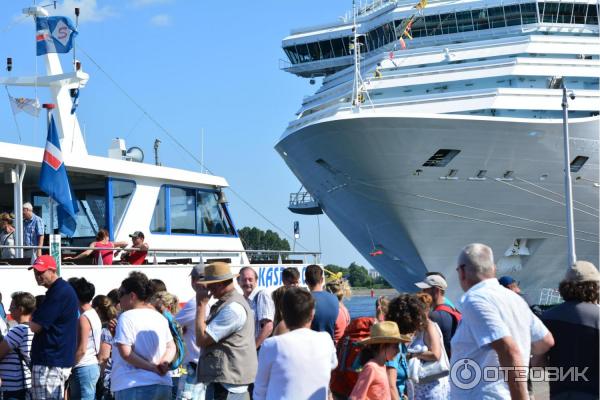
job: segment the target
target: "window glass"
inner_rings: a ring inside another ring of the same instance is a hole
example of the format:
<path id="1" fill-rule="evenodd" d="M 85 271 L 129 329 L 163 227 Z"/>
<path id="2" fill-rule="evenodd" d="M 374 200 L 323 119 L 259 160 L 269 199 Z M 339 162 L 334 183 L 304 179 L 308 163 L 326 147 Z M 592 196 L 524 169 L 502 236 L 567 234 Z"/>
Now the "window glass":
<path id="1" fill-rule="evenodd" d="M 597 25 L 598 23 L 598 11 L 597 9 L 598 5 L 596 4 L 589 4 L 588 7 L 587 13 L 586 24 L 592 24 Z"/>
<path id="2" fill-rule="evenodd" d="M 311 61 L 311 57 L 310 57 L 308 48 L 306 44 L 299 44 L 295 46 L 298 56 L 298 61 L 301 63 Z"/>
<path id="3" fill-rule="evenodd" d="M 507 25 L 505 23 L 503 7 L 494 7 L 488 9 L 489 18 L 490 22 L 491 28 L 495 28 L 504 27 Z"/>
<path id="4" fill-rule="evenodd" d="M 434 15 L 430 16 L 426 16 L 425 18 L 425 22 L 427 31 L 427 35 L 430 36 L 439 35 L 441 30 L 439 15 Z"/>
<path id="5" fill-rule="evenodd" d="M 384 31 L 383 27 L 380 27 L 376 29 L 377 37 L 377 49 L 385 44 Z"/>
<path id="6" fill-rule="evenodd" d="M 558 12 L 558 8 L 559 4 L 557 3 L 553 3 L 547 2 L 539 5 L 544 8 L 540 12 L 541 15 L 542 13 L 542 21 L 546 23 L 552 23 L 556 21 L 556 16 Z"/>
<path id="7" fill-rule="evenodd" d="M 371 51 L 375 49 L 376 47 L 376 32 L 374 29 L 366 34 L 367 44 L 367 50 L 365 51 Z"/>
<path id="8" fill-rule="evenodd" d="M 307 44 L 310 56 L 311 61 L 316 61 L 321 59 L 321 56 L 319 47 L 317 42 L 312 42 L 314 43 L 309 43 Z"/>
<path id="9" fill-rule="evenodd" d="M 338 39 L 333 39 L 331 40 L 333 52 L 335 57 L 339 57 L 345 55 L 343 43 L 341 38 L 336 38 Z"/>
<path id="10" fill-rule="evenodd" d="M 387 23 L 383 25 L 383 40 L 384 44 L 387 44 L 393 41 L 394 41 L 394 35 L 393 31 L 394 31 L 393 27 L 393 23 Z"/>
<path id="11" fill-rule="evenodd" d="M 442 25 L 442 32 L 445 34 L 456 33 L 457 31 L 456 21 L 456 17 L 455 13 L 446 13 L 448 14 L 443 14 L 441 15 Z"/>
<path id="12" fill-rule="evenodd" d="M 573 11 L 573 3 L 560 3 L 559 8 L 559 10 L 556 22 L 559 23 L 563 23 L 567 24 L 571 23 L 571 19 Z"/>
<path id="13" fill-rule="evenodd" d="M 489 23 L 488 19 L 487 10 L 485 9 L 481 9 L 479 10 L 473 10 L 472 12 L 472 16 L 476 30 L 482 30 L 489 29 Z"/>
<path id="14" fill-rule="evenodd" d="M 172 187 L 170 189 L 170 221 L 171 233 L 195 234 L 195 189 L 188 189 Z"/>
<path id="15" fill-rule="evenodd" d="M 196 234 L 216 234 L 233 235 L 234 233 L 233 229 L 230 223 L 223 205 L 218 203 L 218 194 L 214 192 L 197 191 L 196 202 L 196 212 L 197 216 L 196 225 Z"/>
<path id="16" fill-rule="evenodd" d="M 413 38 L 422 37 L 426 37 L 425 20 L 424 18 L 417 18 L 413 23 L 410 32 Z M 396 21 L 397 25 L 398 25 L 402 22 L 400 21 Z"/>
<path id="17" fill-rule="evenodd" d="M 350 37 L 343 37 L 342 40 L 342 42 L 344 46 L 344 55 L 351 55 L 352 53 L 350 50 L 349 45 L 350 47 Z"/>
<path id="18" fill-rule="evenodd" d="M 113 232 L 118 232 L 126 210 L 131 200 L 135 187 L 135 182 L 113 179 L 111 180 L 112 190 L 112 199 L 113 211 L 112 222 Z"/>
<path id="19" fill-rule="evenodd" d="M 521 7 L 522 23 L 524 24 L 528 24 L 537 23 L 536 3 L 530 3 L 526 4 L 522 4 Z"/>
<path id="20" fill-rule="evenodd" d="M 506 25 L 509 26 L 520 25 L 521 23 L 521 17 L 520 8 L 518 4 L 516 5 L 504 6 L 504 11 L 506 19 Z"/>
<path id="21" fill-rule="evenodd" d="M 319 44 L 322 54 L 324 59 L 333 58 L 334 56 L 333 49 L 329 40 L 325 40 L 327 41 L 320 41 Z"/>
<path id="22" fill-rule="evenodd" d="M 150 227 L 150 232 L 162 233 L 166 233 L 166 187 L 161 187 L 161 188 L 155 204 L 155 208 L 153 214 Z"/>
<path id="23" fill-rule="evenodd" d="M 291 47 L 287 47 L 284 49 L 288 58 L 292 64 L 296 64 L 299 62 L 298 55 L 296 51 L 295 46 L 289 46 Z"/>
<path id="24" fill-rule="evenodd" d="M 458 26 L 458 31 L 460 32 L 464 32 L 473 31 L 473 28 L 474 29 L 470 11 L 462 11 L 464 12 L 460 12 L 456 13 L 457 22 Z"/>
<path id="25" fill-rule="evenodd" d="M 574 4 L 574 8 L 573 17 L 572 23 L 577 24 L 584 24 L 585 22 L 585 18 L 586 14 L 587 6 L 586 4 Z"/>

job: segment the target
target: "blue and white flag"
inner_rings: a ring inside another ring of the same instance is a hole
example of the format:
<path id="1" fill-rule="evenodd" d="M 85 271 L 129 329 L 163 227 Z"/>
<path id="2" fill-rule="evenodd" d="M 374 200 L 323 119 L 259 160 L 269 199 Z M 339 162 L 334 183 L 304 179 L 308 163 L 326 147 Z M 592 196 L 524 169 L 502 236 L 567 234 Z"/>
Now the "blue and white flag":
<path id="1" fill-rule="evenodd" d="M 9 93 L 9 99 L 11 106 L 13 114 L 17 114 L 22 111 L 32 116 L 37 117 L 41 108 L 40 102 L 36 99 L 24 98 L 22 97 L 18 98 L 12 97 Z"/>
<path id="2" fill-rule="evenodd" d="M 77 202 L 72 193 L 70 186 L 66 169 L 63 161 L 61 148 L 53 117 L 51 117 L 48 129 L 48 135 L 41 170 L 39 185 L 42 190 L 51 198 L 58 203 L 57 211 L 59 231 L 65 235 L 71 237 L 75 233 L 76 225 L 76 215 L 78 211 Z"/>
<path id="3" fill-rule="evenodd" d="M 57 16 L 53 17 L 36 17 L 36 32 L 37 54 L 38 56 L 50 53 L 68 53 L 71 49 L 73 45 L 73 40 L 78 33 L 71 20 L 66 17 Z"/>

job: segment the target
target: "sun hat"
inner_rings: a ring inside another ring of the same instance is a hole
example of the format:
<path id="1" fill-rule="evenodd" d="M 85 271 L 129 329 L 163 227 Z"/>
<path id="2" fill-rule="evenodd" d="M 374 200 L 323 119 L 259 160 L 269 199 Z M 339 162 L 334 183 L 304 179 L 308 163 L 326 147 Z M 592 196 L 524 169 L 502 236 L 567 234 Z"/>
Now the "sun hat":
<path id="1" fill-rule="evenodd" d="M 566 274 L 564 279 L 571 282 L 577 282 L 575 283 L 593 281 L 600 282 L 600 273 L 596 267 L 591 262 L 585 261 L 577 261 L 575 265 L 567 270 Z"/>
<path id="2" fill-rule="evenodd" d="M 517 282 L 515 279 L 510 276 L 503 276 L 498 279 L 498 280 L 501 285 L 507 288 L 510 285 Z"/>
<path id="3" fill-rule="evenodd" d="M 204 276 L 201 282 L 206 284 L 220 282 L 236 278 L 240 275 L 231 273 L 231 268 L 229 264 L 224 262 L 215 262 L 205 266 L 204 271 Z"/>
<path id="4" fill-rule="evenodd" d="M 29 270 L 34 269 L 39 272 L 44 272 L 48 270 L 52 270 L 56 271 L 57 269 L 56 262 L 53 256 L 47 255 L 43 255 L 36 258 L 32 266 L 27 269 Z"/>
<path id="5" fill-rule="evenodd" d="M 447 290 L 447 283 L 445 279 L 439 275 L 428 275 L 422 282 L 418 282 L 414 284 L 421 289 L 427 289 L 433 287 L 437 287 L 443 290 Z"/>
<path id="6" fill-rule="evenodd" d="M 396 323 L 392 321 L 383 321 L 373 325 L 370 329 L 370 336 L 358 344 L 363 345 L 392 343 L 398 343 L 403 342 L 407 343 L 412 341 L 412 337 L 404 334 L 400 334 L 399 329 Z"/>

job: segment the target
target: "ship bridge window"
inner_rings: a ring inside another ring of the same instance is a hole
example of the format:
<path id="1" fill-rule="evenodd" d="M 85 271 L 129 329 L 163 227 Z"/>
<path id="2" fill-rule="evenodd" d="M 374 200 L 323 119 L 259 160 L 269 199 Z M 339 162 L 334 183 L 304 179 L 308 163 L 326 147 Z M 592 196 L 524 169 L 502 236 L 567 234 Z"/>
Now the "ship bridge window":
<path id="1" fill-rule="evenodd" d="M 459 32 L 465 32 L 472 31 L 474 30 L 472 16 L 470 11 L 462 11 L 464 12 L 460 12 L 456 13 L 457 23 Z"/>
<path id="2" fill-rule="evenodd" d="M 218 192 L 198 189 L 169 186 L 162 186 L 159 193 L 155 207 L 150 229 L 152 233 L 175 234 L 202 235 L 208 234 L 213 235 L 235 235 L 235 231 L 228 214 L 226 205 L 219 202 Z"/>
<path id="3" fill-rule="evenodd" d="M 521 10 L 522 24 L 528 24 L 537 23 L 537 14 L 536 3 L 526 3 L 528 4 L 524 4 L 520 5 Z"/>
<path id="4" fill-rule="evenodd" d="M 520 8 L 519 4 L 515 5 L 504 6 L 504 12 L 507 26 L 511 26 L 518 25 L 522 24 Z"/>
<path id="5" fill-rule="evenodd" d="M 489 22 L 488 18 L 487 9 L 481 9 L 479 10 L 473 10 L 472 13 L 473 22 L 476 29 L 477 30 L 482 30 L 489 29 Z"/>
<path id="6" fill-rule="evenodd" d="M 335 57 L 340 57 L 346 55 L 347 55 L 342 39 L 338 38 L 336 39 L 332 39 L 331 41 L 333 52 Z"/>
<path id="7" fill-rule="evenodd" d="M 488 9 L 489 20 L 490 22 L 491 28 L 496 28 L 505 27 L 506 23 L 504 15 L 504 11 L 503 7 L 494 7 Z"/>
<path id="8" fill-rule="evenodd" d="M 441 29 L 441 25 L 440 16 L 438 15 L 433 15 L 431 16 L 426 16 L 425 19 L 425 23 L 428 37 L 429 36 L 433 36 L 442 34 Z"/>
<path id="9" fill-rule="evenodd" d="M 460 150 L 448 149 L 440 149 L 424 163 L 423 166 L 428 167 L 445 167 L 454 157 L 460 153 Z"/>
<path id="10" fill-rule="evenodd" d="M 442 32 L 443 34 L 447 34 L 456 33 L 457 31 L 457 24 L 456 17 L 455 13 L 449 13 L 445 14 L 441 14 L 441 26 Z"/>
<path id="11" fill-rule="evenodd" d="M 571 162 L 570 167 L 570 171 L 573 172 L 578 172 L 582 168 L 589 158 L 590 157 L 584 156 L 578 156 Z"/>
<path id="12" fill-rule="evenodd" d="M 584 24 L 585 22 L 586 13 L 587 9 L 587 5 L 578 3 L 574 4 L 573 17 L 572 21 L 571 22 L 575 24 Z"/>
<path id="13" fill-rule="evenodd" d="M 559 23 L 571 23 L 571 19 L 573 12 L 573 3 L 560 3 L 559 9 L 556 22 Z"/>
<path id="14" fill-rule="evenodd" d="M 109 182 L 111 189 L 111 214 L 112 218 L 111 225 L 111 233 L 118 232 L 128 206 L 130 202 L 136 186 L 135 182 L 127 180 L 114 179 L 110 178 Z"/>
<path id="15" fill-rule="evenodd" d="M 329 40 L 325 40 L 327 41 L 320 41 L 319 44 L 322 54 L 322 58 L 326 59 L 335 57 L 331 43 Z"/>
<path id="16" fill-rule="evenodd" d="M 549 23 L 554 23 L 556 20 L 556 16 L 558 13 L 559 4 L 550 2 L 539 3 L 540 11 L 540 17 L 542 22 Z"/>

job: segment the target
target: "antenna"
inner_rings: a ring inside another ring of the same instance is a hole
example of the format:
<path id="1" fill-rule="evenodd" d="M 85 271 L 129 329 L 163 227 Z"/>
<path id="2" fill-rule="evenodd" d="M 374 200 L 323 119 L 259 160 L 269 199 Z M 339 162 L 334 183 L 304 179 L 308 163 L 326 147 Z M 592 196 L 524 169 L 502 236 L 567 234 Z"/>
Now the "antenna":
<path id="1" fill-rule="evenodd" d="M 154 149 L 155 165 L 157 166 L 161 166 L 161 164 L 159 160 L 159 147 L 161 142 L 160 139 L 156 138 L 154 142 Z"/>

